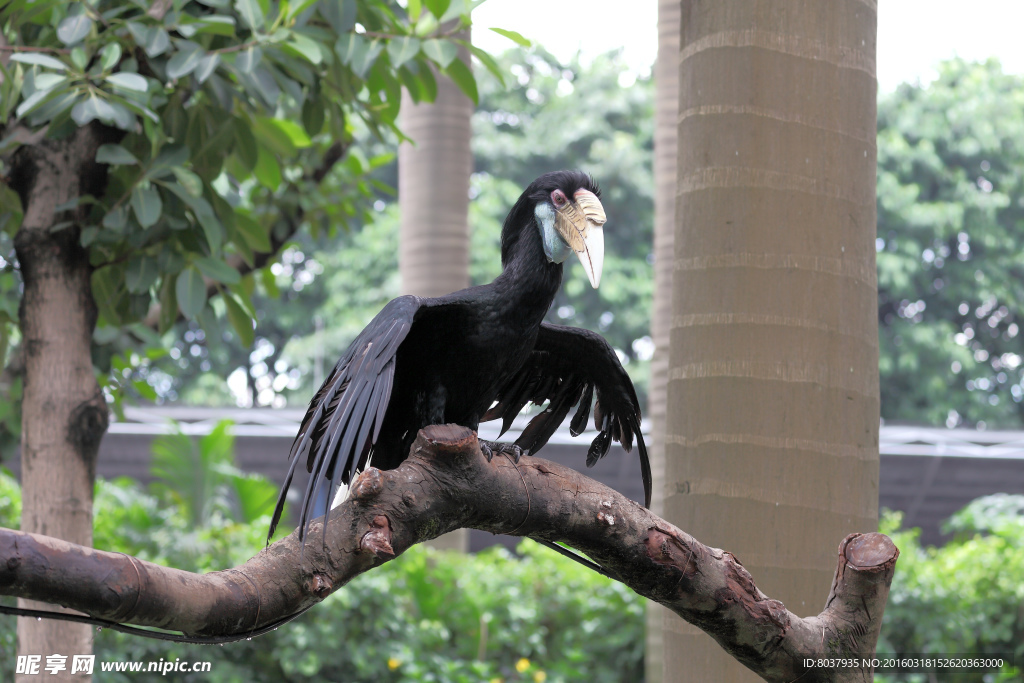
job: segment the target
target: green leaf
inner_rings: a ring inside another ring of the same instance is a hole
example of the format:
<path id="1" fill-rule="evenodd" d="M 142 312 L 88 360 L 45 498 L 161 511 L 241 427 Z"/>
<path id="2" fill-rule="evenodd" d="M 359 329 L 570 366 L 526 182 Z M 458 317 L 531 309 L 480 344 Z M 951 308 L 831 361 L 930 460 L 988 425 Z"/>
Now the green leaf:
<path id="1" fill-rule="evenodd" d="M 318 43 L 305 35 L 297 33 L 293 33 L 290 39 L 285 45 L 290 47 L 312 64 L 320 64 L 322 60 L 322 55 Z"/>
<path id="2" fill-rule="evenodd" d="M 527 39 L 517 32 L 499 28 L 491 27 L 490 30 L 511 40 L 521 46 L 528 48 L 532 46 L 531 41 Z"/>
<path id="3" fill-rule="evenodd" d="M 159 273 L 158 263 L 154 258 L 144 255 L 133 257 L 127 264 L 125 275 L 125 280 L 127 288 L 130 293 L 146 293 L 155 282 Z"/>
<path id="4" fill-rule="evenodd" d="M 287 12 L 287 14 L 290 18 L 294 18 L 304 13 L 314 5 L 315 5 L 322 0 L 302 0 Z"/>
<path id="5" fill-rule="evenodd" d="M 105 46 L 101 52 L 101 60 L 100 64 L 103 71 L 109 71 L 115 67 L 119 62 L 122 52 L 120 45 L 117 43 L 110 43 Z"/>
<path id="6" fill-rule="evenodd" d="M 417 22 L 414 28 L 414 33 L 419 36 L 426 36 L 432 34 L 438 29 L 439 25 L 438 19 L 431 13 L 427 14 L 423 14 Z"/>
<path id="7" fill-rule="evenodd" d="M 236 228 L 250 248 L 257 252 L 268 253 L 271 251 L 271 244 L 267 230 L 259 223 L 250 216 L 244 213 L 236 212 L 235 217 L 235 224 Z"/>
<path id="8" fill-rule="evenodd" d="M 127 27 L 138 45 L 144 50 L 149 57 L 155 57 L 164 53 L 171 46 L 169 35 L 163 28 L 157 27 L 148 27 L 136 22 L 128 22 Z"/>
<path id="9" fill-rule="evenodd" d="M 250 347 L 254 340 L 254 335 L 253 320 L 234 297 L 229 292 L 222 292 L 222 298 L 225 304 L 227 315 L 232 327 L 239 336 L 241 342 L 244 347 Z"/>
<path id="10" fill-rule="evenodd" d="M 95 159 L 97 163 L 117 165 L 133 165 L 138 163 L 138 159 L 122 146 L 115 144 L 104 144 L 99 147 Z"/>
<path id="11" fill-rule="evenodd" d="M 215 53 L 205 55 L 201 60 L 194 72 L 195 77 L 199 83 L 204 83 L 216 69 L 220 61 L 220 56 Z"/>
<path id="12" fill-rule="evenodd" d="M 34 84 L 37 91 L 48 91 L 61 84 L 67 82 L 67 77 L 64 75 L 45 72 L 34 77 Z"/>
<path id="13" fill-rule="evenodd" d="M 246 50 L 239 52 L 234 63 L 236 68 L 242 72 L 248 74 L 253 72 L 259 64 L 262 58 L 262 50 L 258 47 L 251 47 Z"/>
<path id="14" fill-rule="evenodd" d="M 182 167 L 173 167 L 172 171 L 178 181 L 192 197 L 198 198 L 202 196 L 203 190 L 203 183 L 199 176 L 192 172 Z"/>
<path id="15" fill-rule="evenodd" d="M 260 270 L 260 274 L 261 282 L 269 297 L 275 299 L 279 299 L 281 294 L 276 282 L 276 277 L 269 267 Z"/>
<path id="16" fill-rule="evenodd" d="M 257 163 L 257 158 L 258 152 L 256 140 L 248 124 L 240 118 L 236 118 L 234 121 L 235 142 L 234 151 L 245 166 L 251 171 Z"/>
<path id="17" fill-rule="evenodd" d="M 117 266 L 107 266 L 94 271 L 91 277 L 91 286 L 93 298 L 99 309 L 100 313 L 107 323 L 114 325 L 119 325 L 121 321 L 117 309 L 123 294 L 121 287 L 123 280 L 123 267 Z"/>
<path id="18" fill-rule="evenodd" d="M 414 37 L 407 36 L 400 38 L 393 38 L 388 43 L 387 50 L 392 63 L 393 68 L 397 69 L 406 62 L 414 57 L 420 51 L 421 41 Z"/>
<path id="19" fill-rule="evenodd" d="M 138 92 L 146 92 L 148 89 L 148 82 L 144 77 L 136 73 L 128 72 L 119 72 L 107 76 L 106 80 L 116 87 L 127 90 Z"/>
<path id="20" fill-rule="evenodd" d="M 175 280 L 169 273 L 163 277 L 159 298 L 160 304 L 160 313 L 158 327 L 161 334 L 165 333 L 173 326 L 177 319 L 178 309 Z"/>
<path id="21" fill-rule="evenodd" d="M 195 25 L 197 33 L 205 33 L 230 37 L 235 36 L 235 21 L 231 16 L 212 15 L 202 17 Z"/>
<path id="22" fill-rule="evenodd" d="M 421 95 L 423 99 L 429 102 L 436 102 L 437 94 L 437 83 L 433 71 L 426 63 L 420 65 L 418 76 L 418 80 L 421 87 Z"/>
<path id="23" fill-rule="evenodd" d="M 118 104 L 113 104 L 108 101 L 91 94 L 87 99 L 78 101 L 72 109 L 71 118 L 80 126 L 84 126 L 90 122 L 97 119 L 106 123 L 113 124 L 123 129 L 130 129 L 135 121 L 134 115 Z"/>
<path id="24" fill-rule="evenodd" d="M 117 207 L 106 213 L 102 221 L 103 227 L 111 230 L 118 231 L 123 230 L 127 223 L 128 213 L 128 209 L 123 205 Z"/>
<path id="25" fill-rule="evenodd" d="M 58 70 L 63 71 L 67 70 L 67 65 L 55 58 L 44 54 L 36 53 L 15 53 L 10 57 L 10 61 L 41 66 Z"/>
<path id="26" fill-rule="evenodd" d="M 194 319 L 202 310 L 207 300 L 206 286 L 201 273 L 194 265 L 189 265 L 177 276 L 175 290 L 178 306 L 182 313 L 187 317 Z"/>
<path id="27" fill-rule="evenodd" d="M 70 14 L 61 21 L 57 28 L 57 37 L 66 45 L 74 45 L 78 43 L 88 35 L 93 26 L 93 20 L 83 12 L 76 15 Z"/>
<path id="28" fill-rule="evenodd" d="M 146 399 L 152 401 L 157 401 L 158 396 L 154 388 L 145 380 L 141 379 L 137 380 L 133 380 L 132 385 L 141 396 Z"/>
<path id="29" fill-rule="evenodd" d="M 88 61 L 88 57 L 85 51 L 80 45 L 71 50 L 70 57 L 73 65 L 77 67 L 79 71 L 84 71 Z"/>
<path id="30" fill-rule="evenodd" d="M 490 54 L 466 41 L 459 41 L 468 48 L 473 55 L 480 61 L 489 72 L 496 77 L 503 88 L 506 88 L 505 83 L 504 72 L 498 64 Z"/>
<path id="31" fill-rule="evenodd" d="M 291 120 L 275 118 L 267 120 L 270 124 L 276 127 L 286 135 L 294 147 L 298 149 L 306 148 L 312 146 L 312 141 L 300 125 Z"/>
<path id="32" fill-rule="evenodd" d="M 309 97 L 304 101 L 301 113 L 301 117 L 305 131 L 311 136 L 315 136 L 322 131 L 325 119 L 325 111 L 323 103 L 319 97 Z"/>
<path id="33" fill-rule="evenodd" d="M 311 139 L 297 123 L 289 120 L 266 117 L 252 117 L 252 131 L 258 139 L 260 144 L 282 157 L 291 157 L 295 155 L 297 149 L 309 147 L 312 143 Z"/>
<path id="34" fill-rule="evenodd" d="M 432 60 L 442 68 L 446 68 L 456 57 L 458 53 L 458 46 L 449 40 L 437 39 L 423 41 L 423 52 Z"/>
<path id="35" fill-rule="evenodd" d="M 242 19 L 243 24 L 248 28 L 252 30 L 261 29 L 264 25 L 265 19 L 264 12 L 260 4 L 257 0 L 235 0 L 234 7 Z"/>
<path id="36" fill-rule="evenodd" d="M 199 65 L 201 60 L 205 55 L 205 50 L 199 45 L 190 41 L 181 40 L 176 42 L 178 46 L 178 50 L 169 60 L 166 68 L 168 77 L 172 79 L 179 79 L 189 74 Z"/>
<path id="37" fill-rule="evenodd" d="M 219 252 L 223 241 L 224 229 L 216 215 L 212 210 L 208 211 L 194 211 L 196 217 L 203 231 L 204 236 L 211 252 L 217 253 Z"/>
<path id="38" fill-rule="evenodd" d="M 253 173 L 259 182 L 270 190 L 275 190 L 281 185 L 281 171 L 275 156 L 262 145 L 257 146 L 258 153 L 257 162 L 253 169 Z"/>
<path id="39" fill-rule="evenodd" d="M 157 178 L 171 174 L 173 168 L 184 165 L 189 159 L 189 149 L 185 145 L 177 144 L 170 144 L 163 147 L 157 156 L 150 164 L 143 179 Z"/>
<path id="40" fill-rule="evenodd" d="M 479 98 L 475 78 L 470 70 L 463 61 L 456 59 L 445 69 L 445 72 L 452 80 L 472 101 L 474 105 L 478 104 Z"/>
<path id="41" fill-rule="evenodd" d="M 452 0 L 424 0 L 427 7 L 436 18 L 441 19 L 447 11 Z"/>
<path id="42" fill-rule="evenodd" d="M 369 41 L 361 35 L 353 32 L 340 37 L 336 45 L 336 49 L 343 63 L 349 66 L 356 75 L 363 78 L 376 59 L 384 48 L 380 41 L 376 40 Z"/>
<path id="43" fill-rule="evenodd" d="M 319 3 L 318 8 L 321 13 L 337 34 L 344 34 L 353 30 L 356 21 L 357 7 L 356 0 L 328 0 Z"/>
<path id="44" fill-rule="evenodd" d="M 204 256 L 193 258 L 193 261 L 206 276 L 210 278 L 229 285 L 240 283 L 241 277 L 237 270 L 228 265 L 224 260 L 216 258 Z"/>
<path id="45" fill-rule="evenodd" d="M 160 217 L 162 209 L 162 203 L 159 193 L 155 188 L 136 186 L 132 192 L 130 203 L 137 220 L 142 228 L 147 228 L 155 224 Z"/>
<path id="46" fill-rule="evenodd" d="M 174 182 L 167 182 L 162 180 L 155 181 L 160 184 L 184 202 L 193 212 L 197 219 L 201 216 L 213 216 L 213 209 L 203 196 L 196 196 L 192 194 L 181 185 Z"/>

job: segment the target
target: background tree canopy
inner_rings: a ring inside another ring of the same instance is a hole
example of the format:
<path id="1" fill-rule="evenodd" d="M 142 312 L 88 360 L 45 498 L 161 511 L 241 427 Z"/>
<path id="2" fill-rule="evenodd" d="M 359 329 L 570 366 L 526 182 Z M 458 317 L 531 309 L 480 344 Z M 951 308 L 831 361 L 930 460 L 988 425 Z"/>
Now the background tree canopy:
<path id="1" fill-rule="evenodd" d="M 474 122 L 471 276 L 474 284 L 490 281 L 500 269 L 497 235 L 505 213 L 524 185 L 543 170 L 579 166 L 600 180 L 609 217 L 607 260 L 601 290 L 591 290 L 577 263 L 572 265 L 548 319 L 602 331 L 622 354 L 643 398 L 650 355 L 653 88 L 650 79 L 633 80 L 614 52 L 586 64 L 561 64 L 541 48 L 511 50 L 496 61 L 476 51 L 483 67 L 512 76 L 506 84 L 480 68 L 475 83 L 466 79 L 436 15 L 423 8 L 415 21 L 385 2 L 279 5 L 209 0 L 147 13 L 76 9 L 60 15 L 54 3 L 8 2 L 1 18 L 53 53 L 21 52 L 11 56 L 3 72 L 3 116 L 44 127 L 55 137 L 92 118 L 133 130 L 98 156 L 113 166 L 105 196 L 78 198 L 96 220 L 81 231 L 96 268 L 92 283 L 101 309 L 92 357 L 110 398 L 210 404 L 302 405 L 340 352 L 386 301 L 399 294 L 394 147 L 401 135 L 394 126 L 399 88 L 430 98 L 433 76 L 427 64 L 443 67 L 480 100 Z M 954 59 L 929 86 L 905 85 L 879 102 L 878 247 L 882 414 L 886 420 L 997 427 L 1022 425 L 1021 254 L 1024 217 L 1024 78 L 1003 74 L 997 63 L 973 64 Z M 11 190 L 4 186 L 0 213 L 0 354 L 16 359 L 20 277 L 11 241 L 21 218 Z M 18 435 L 18 377 L 5 374 L 0 427 L 7 453 Z M 433 7 L 443 20 L 466 9 L 456 3 Z M 12 151 L 21 138 L 6 135 L 0 153 Z"/>
<path id="2" fill-rule="evenodd" d="M 499 72 L 491 57 L 456 38 L 469 22 L 470 0 L 432 0 L 401 5 L 390 0 L 287 1 L 253 0 L 159 0 L 155 2 L 12 0 L 0 4 L 0 173 L 8 182 L 0 183 L 0 357 L 5 367 L 0 424 L 6 447 L 15 444 L 19 429 L 20 369 L 18 311 L 24 285 L 14 243 L 26 211 L 17 193 L 33 186 L 32 165 L 25 163 L 37 146 L 67 144 L 83 131 L 102 137 L 82 194 L 56 206 L 44 229 L 82 249 L 88 261 L 90 290 L 98 312 L 91 356 L 106 397 L 117 410 L 123 400 L 173 400 L 182 381 L 177 378 L 183 356 L 194 361 L 193 375 L 251 364 L 257 316 L 252 296 L 260 279 L 273 296 L 275 275 L 266 269 L 304 226 L 315 236 L 369 221 L 369 201 L 388 188 L 372 177 L 401 135 L 395 124 L 404 87 L 414 101 L 434 99 L 437 73 L 448 76 L 475 101 L 478 85 L 458 46 L 465 45 L 482 67 Z M 264 318 L 261 333 L 287 339 L 287 320 Z M 376 157 L 371 151 L 373 140 L 388 141 Z"/>
<path id="3" fill-rule="evenodd" d="M 1024 422 L 1022 380 L 1024 345 L 1020 329 L 1024 303 L 1024 76 L 1003 74 L 997 61 L 977 64 L 956 60 L 941 65 L 939 78 L 926 87 L 904 85 L 878 105 L 878 253 L 881 396 L 882 418 L 954 426 L 1020 427 Z"/>
<path id="4" fill-rule="evenodd" d="M 879 102 L 878 249 L 882 411 L 884 419 L 953 426 L 1013 427 L 1023 425 L 1021 376 L 1023 351 L 1018 320 L 1024 294 L 1021 276 L 1024 210 L 1024 77 L 1003 74 L 998 63 L 974 64 L 956 60 L 943 65 L 939 79 L 927 86 L 905 85 Z M 499 58 L 501 68 L 514 76 L 506 89 L 487 75 L 480 78 L 480 104 L 474 119 L 475 174 L 473 178 L 471 274 L 474 284 L 489 281 L 500 270 L 497 238 L 501 220 L 523 185 L 544 169 L 581 166 L 601 180 L 611 221 L 605 279 L 600 290 L 591 290 L 578 266 L 572 265 L 549 319 L 601 330 L 630 361 L 627 367 L 645 395 L 650 341 L 652 183 L 650 173 L 652 84 L 648 78 L 619 88 L 625 65 L 612 53 L 589 64 L 561 64 L 541 50 L 514 50 Z M 382 188 L 376 195 L 372 221 L 353 219 L 349 231 L 297 241 L 256 285 L 252 300 L 260 318 L 254 346 L 242 346 L 233 339 L 211 341 L 187 330 L 151 380 L 164 397 L 189 401 L 235 401 L 221 379 L 240 368 L 234 378 L 257 405 L 304 404 L 318 379 L 317 364 L 329 364 L 385 302 L 400 293 L 396 251 L 399 216 Z M 372 172 L 378 188 L 396 183 L 395 167 L 390 161 Z M 380 142 L 379 160 L 388 159 Z"/>

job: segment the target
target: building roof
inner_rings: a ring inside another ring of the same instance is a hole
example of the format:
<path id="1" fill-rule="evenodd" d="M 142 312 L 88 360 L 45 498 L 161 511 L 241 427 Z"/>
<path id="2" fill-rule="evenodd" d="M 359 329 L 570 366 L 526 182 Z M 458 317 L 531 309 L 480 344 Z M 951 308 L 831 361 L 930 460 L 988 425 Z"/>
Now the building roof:
<path id="1" fill-rule="evenodd" d="M 1024 494 L 1024 431 L 984 431 L 884 424 L 880 430 L 880 507 L 903 511 L 905 526 L 922 528 L 922 541 L 935 544 L 943 540 L 941 529 L 944 520 L 975 498 L 997 492 Z M 149 479 L 149 443 L 155 436 L 172 431 L 172 419 L 185 434 L 206 435 L 221 419 L 233 419 L 239 463 L 245 469 L 260 472 L 280 482 L 287 468 L 286 453 L 305 411 L 297 409 L 222 409 L 183 407 L 126 407 L 124 420 L 113 422 L 101 446 L 99 473 L 104 476 L 129 475 L 144 481 Z M 639 501 L 642 494 L 637 458 L 609 458 L 603 460 L 587 474 Z M 565 425 L 550 440 L 542 455 L 570 466 L 578 466 L 594 434 L 592 430 L 578 438 L 571 437 Z M 480 437 L 492 440 L 498 439 L 498 422 L 481 425 Z M 470 540 L 474 548 L 493 542 L 491 535 L 480 532 Z M 526 418 L 518 419 L 504 439 L 513 440 L 525 425 Z"/>

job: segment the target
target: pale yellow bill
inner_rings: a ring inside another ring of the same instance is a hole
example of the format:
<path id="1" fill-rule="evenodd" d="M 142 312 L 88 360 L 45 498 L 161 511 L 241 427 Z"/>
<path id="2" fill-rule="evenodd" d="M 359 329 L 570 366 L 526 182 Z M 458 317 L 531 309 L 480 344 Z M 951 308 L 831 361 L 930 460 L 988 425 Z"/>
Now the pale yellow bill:
<path id="1" fill-rule="evenodd" d="M 603 225 L 606 221 L 606 215 L 599 199 L 591 191 L 580 189 L 574 193 L 574 201 L 569 202 L 557 212 L 555 225 L 559 233 L 576 253 L 593 287 L 597 288 L 600 283 L 603 265 L 604 252 Z"/>

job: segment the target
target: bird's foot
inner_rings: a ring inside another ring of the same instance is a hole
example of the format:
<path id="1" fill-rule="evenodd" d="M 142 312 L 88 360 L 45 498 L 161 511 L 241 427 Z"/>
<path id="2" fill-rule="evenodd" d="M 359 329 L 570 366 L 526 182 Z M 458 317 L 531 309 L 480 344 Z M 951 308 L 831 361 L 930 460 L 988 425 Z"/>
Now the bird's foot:
<path id="1" fill-rule="evenodd" d="M 480 448 L 489 463 L 495 454 L 506 454 L 510 456 L 517 465 L 523 455 L 528 455 L 528 451 L 515 444 L 509 443 L 495 442 L 484 440 L 479 440 Z"/>

